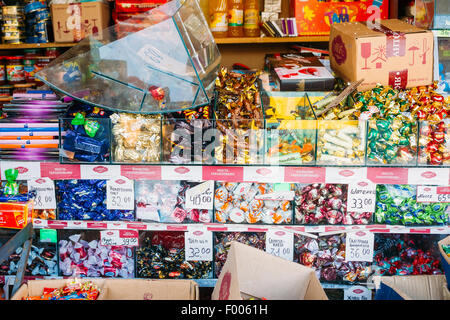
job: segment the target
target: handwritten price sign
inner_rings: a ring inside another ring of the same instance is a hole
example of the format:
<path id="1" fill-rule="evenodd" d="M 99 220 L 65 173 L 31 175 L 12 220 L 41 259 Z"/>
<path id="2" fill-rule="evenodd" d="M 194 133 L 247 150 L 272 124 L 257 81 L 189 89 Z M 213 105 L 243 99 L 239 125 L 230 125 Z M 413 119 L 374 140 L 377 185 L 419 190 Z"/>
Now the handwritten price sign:
<path id="1" fill-rule="evenodd" d="M 185 205 L 186 209 L 200 209 L 213 210 L 213 203 L 214 181 L 207 181 L 187 190 L 186 193 L 186 201 Z"/>
<path id="2" fill-rule="evenodd" d="M 35 180 L 29 180 L 27 184 L 29 190 L 36 190 L 36 197 L 34 200 L 34 209 L 56 209 L 56 204 L 55 189 L 54 182 L 47 178 L 40 178 Z"/>
<path id="3" fill-rule="evenodd" d="M 107 246 L 138 246 L 138 231 L 134 230 L 106 230 L 100 232 L 101 238 L 101 244 Z"/>
<path id="4" fill-rule="evenodd" d="M 374 247 L 374 235 L 372 232 L 362 231 L 353 232 L 347 233 L 346 238 L 346 242 L 345 261 L 352 261 L 371 262 L 373 261 Z"/>
<path id="5" fill-rule="evenodd" d="M 107 210 L 134 210 L 134 188 L 133 181 L 123 177 L 112 180 L 108 180 L 106 185 L 107 189 L 107 193 L 106 197 L 107 201 Z"/>
<path id="6" fill-rule="evenodd" d="M 185 232 L 185 257 L 186 261 L 213 261 L 212 246 L 212 232 L 205 229 L 207 228 L 201 228 L 201 229 L 190 231 Z"/>
<path id="7" fill-rule="evenodd" d="M 351 212 L 356 212 L 360 213 L 367 212 L 375 212 L 376 189 L 376 185 L 370 181 L 365 179 L 355 183 L 350 183 L 348 186 L 348 203 L 347 210 Z"/>

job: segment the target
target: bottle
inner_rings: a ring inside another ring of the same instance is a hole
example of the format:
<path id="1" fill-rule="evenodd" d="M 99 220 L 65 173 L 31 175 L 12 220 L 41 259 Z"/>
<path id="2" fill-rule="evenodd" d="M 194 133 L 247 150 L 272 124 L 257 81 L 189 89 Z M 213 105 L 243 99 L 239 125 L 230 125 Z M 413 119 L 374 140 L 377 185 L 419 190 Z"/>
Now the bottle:
<path id="1" fill-rule="evenodd" d="M 229 20 L 228 25 L 228 37 L 244 37 L 244 28 L 243 30 L 244 22 L 244 5 L 243 0 L 229 0 L 229 4 L 228 17 Z"/>
<path id="2" fill-rule="evenodd" d="M 227 18 L 228 12 L 228 0 L 211 0 L 209 8 L 210 14 L 210 28 L 212 33 L 215 38 L 222 38 L 228 36 L 228 16 Z"/>
<path id="3" fill-rule="evenodd" d="M 260 31 L 259 20 L 260 22 L 259 13 L 259 0 L 245 0 L 244 11 L 244 35 L 247 37 L 260 37 Z"/>

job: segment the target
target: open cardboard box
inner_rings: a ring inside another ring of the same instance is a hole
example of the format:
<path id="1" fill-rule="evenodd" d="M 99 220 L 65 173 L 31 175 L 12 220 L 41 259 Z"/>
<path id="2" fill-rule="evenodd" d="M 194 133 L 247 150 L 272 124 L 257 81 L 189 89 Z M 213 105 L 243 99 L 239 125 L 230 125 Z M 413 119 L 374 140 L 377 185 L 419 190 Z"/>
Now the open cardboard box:
<path id="1" fill-rule="evenodd" d="M 450 259 L 445 253 L 442 247 L 444 245 L 450 245 L 450 236 L 447 236 L 447 237 L 443 239 L 438 242 L 438 246 L 441 257 L 441 262 L 446 278 L 448 288 L 450 289 Z"/>
<path id="2" fill-rule="evenodd" d="M 197 283 L 191 280 L 158 280 L 136 279 L 113 279 L 91 278 L 76 279 L 81 282 L 91 281 L 98 286 L 100 292 L 97 300 L 199 300 L 199 288 Z M 74 280 L 72 279 L 58 279 L 54 280 L 30 280 L 21 286 L 10 300 L 20 300 L 25 297 L 42 295 L 44 288 L 61 288 Z"/>
<path id="3" fill-rule="evenodd" d="M 261 250 L 233 241 L 227 256 L 227 259 L 222 269 L 211 298 L 213 300 L 240 300 L 252 297 L 257 299 L 278 300 L 328 300 L 328 299 L 313 269 L 301 265 L 272 255 Z"/>

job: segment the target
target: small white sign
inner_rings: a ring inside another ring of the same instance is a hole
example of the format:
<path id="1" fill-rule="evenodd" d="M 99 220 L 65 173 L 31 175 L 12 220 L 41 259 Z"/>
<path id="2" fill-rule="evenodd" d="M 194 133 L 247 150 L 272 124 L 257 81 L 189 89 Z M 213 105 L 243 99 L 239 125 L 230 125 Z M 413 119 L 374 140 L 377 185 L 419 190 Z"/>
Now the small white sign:
<path id="1" fill-rule="evenodd" d="M 449 182 L 449 168 L 408 168 L 408 184 L 418 185 L 422 184 L 448 186 Z"/>
<path id="2" fill-rule="evenodd" d="M 360 213 L 367 212 L 375 212 L 376 192 L 376 184 L 367 179 L 363 179 L 357 182 L 351 183 L 348 186 L 347 207 L 347 211 Z"/>
<path id="3" fill-rule="evenodd" d="M 251 182 L 264 182 L 271 183 L 284 182 L 284 167 L 271 166 L 259 167 L 253 166 L 244 167 L 244 174 L 243 172 L 244 181 Z"/>
<path id="4" fill-rule="evenodd" d="M 185 257 L 186 261 L 213 261 L 213 251 L 212 232 L 207 230 L 206 228 L 197 228 L 199 229 L 191 230 L 185 232 Z"/>
<path id="5" fill-rule="evenodd" d="M 356 285 L 358 286 L 352 286 L 344 289 L 344 300 L 372 300 L 372 295 L 371 290 L 363 286 Z"/>
<path id="6" fill-rule="evenodd" d="M 101 244 L 105 246 L 138 246 L 139 242 L 139 236 L 138 231 L 134 230 L 105 230 L 100 232 Z"/>
<path id="7" fill-rule="evenodd" d="M 34 200 L 34 209 L 56 209 L 55 187 L 54 183 L 51 179 L 47 178 L 41 178 L 33 180 L 27 180 L 28 190 L 36 190 L 36 197 Z"/>
<path id="8" fill-rule="evenodd" d="M 80 171 L 81 179 L 113 179 L 116 177 L 120 176 L 121 174 L 120 166 L 98 164 L 96 165 L 81 165 L 80 167 Z"/>
<path id="9" fill-rule="evenodd" d="M 187 190 L 186 193 L 186 200 L 185 205 L 186 209 L 202 209 L 211 210 L 213 209 L 214 189 L 214 181 L 207 181 Z"/>
<path id="10" fill-rule="evenodd" d="M 426 203 L 450 203 L 450 188 L 448 187 L 425 186 L 417 186 L 417 191 L 416 200 L 417 202 Z"/>
<path id="11" fill-rule="evenodd" d="M 6 169 L 18 169 L 18 175 L 17 180 L 29 180 L 36 179 L 41 177 L 40 162 L 23 162 L 5 161 L 1 161 L 1 177 L 4 181 L 6 179 L 5 174 Z"/>
<path id="12" fill-rule="evenodd" d="M 325 183 L 335 183 L 339 184 L 346 183 L 353 183 L 361 180 L 367 178 L 367 168 L 355 168 L 333 167 L 327 167 L 325 174 Z"/>
<path id="13" fill-rule="evenodd" d="M 345 261 L 373 262 L 374 244 L 374 235 L 372 232 L 360 230 L 356 232 L 350 232 L 346 234 L 346 242 Z"/>
<path id="14" fill-rule="evenodd" d="M 280 230 L 271 230 L 269 229 L 266 233 L 266 252 L 290 261 L 293 261 L 293 247 L 294 249 L 293 240 L 293 233 Z"/>
<path id="15" fill-rule="evenodd" d="M 120 178 L 112 180 L 108 180 L 106 184 L 107 190 L 106 198 L 107 200 L 107 210 L 134 210 L 134 186 L 133 181 L 128 179 L 124 177 L 120 177 Z"/>
<path id="16" fill-rule="evenodd" d="M 161 180 L 183 180 L 202 181 L 202 166 L 161 166 Z"/>
<path id="17" fill-rule="evenodd" d="M 256 195 L 254 198 L 257 200 L 281 200 L 290 201 L 294 200 L 295 195 L 295 191 L 275 191 L 275 192 L 264 194 Z"/>

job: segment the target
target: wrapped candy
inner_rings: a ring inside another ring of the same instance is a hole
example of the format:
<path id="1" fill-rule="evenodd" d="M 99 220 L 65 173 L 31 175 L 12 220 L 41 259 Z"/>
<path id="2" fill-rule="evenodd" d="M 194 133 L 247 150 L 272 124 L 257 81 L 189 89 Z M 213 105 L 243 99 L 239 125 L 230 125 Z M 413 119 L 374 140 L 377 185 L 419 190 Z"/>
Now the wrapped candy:
<path id="1" fill-rule="evenodd" d="M 112 125 L 113 147 L 113 162 L 128 162 L 132 163 L 143 162 L 160 162 L 160 156 L 161 124 L 160 115 L 149 115 L 125 113 L 113 113 L 110 117 Z"/>
<path id="2" fill-rule="evenodd" d="M 261 250 L 265 250 L 265 232 L 214 232 L 214 250 L 215 254 L 214 258 L 215 268 L 215 277 L 218 278 L 223 267 L 226 261 L 230 242 L 235 241 L 248 245 Z"/>
<path id="3" fill-rule="evenodd" d="M 401 275 L 424 275 L 443 274 L 442 267 L 439 256 L 438 250 L 435 244 L 439 241 L 439 235 L 403 234 L 375 234 L 374 255 L 373 265 L 374 275 L 388 276 Z"/>
<path id="4" fill-rule="evenodd" d="M 420 203 L 416 201 L 416 186 L 408 185 L 377 185 L 376 190 L 376 207 L 374 217 L 375 223 L 395 225 L 443 225 L 447 223 L 448 219 L 448 215 L 447 210 L 449 206 L 444 203 Z"/>
<path id="5" fill-rule="evenodd" d="M 364 262 L 345 262 L 345 234 L 338 234 L 340 235 L 323 236 L 316 239 L 298 235 L 294 235 L 294 261 L 311 268 L 315 270 L 317 277 L 320 281 L 329 282 L 354 283 L 365 282 L 372 272 L 370 263 Z"/>
<path id="6" fill-rule="evenodd" d="M 165 181 L 137 180 L 135 186 L 136 216 L 137 219 L 171 223 L 206 223 L 212 221 L 213 211 L 204 209 L 191 209 L 186 208 L 186 191 L 198 185 L 198 182 L 176 181 Z"/>
<path id="7" fill-rule="evenodd" d="M 212 278 L 212 261 L 185 261 L 185 251 L 184 242 L 185 244 L 184 232 L 144 232 L 140 238 L 140 247 L 136 249 L 136 271 L 137 277 L 145 278 L 164 279 L 207 279 Z"/>
<path id="8" fill-rule="evenodd" d="M 444 252 L 447 256 L 448 257 L 450 258 L 450 245 L 442 245 L 442 248 Z"/>
<path id="9" fill-rule="evenodd" d="M 419 121 L 419 147 L 418 164 L 422 165 L 441 166 L 450 164 L 450 132 L 449 128 L 450 124 L 450 119 L 448 118 L 441 121 Z"/>
<path id="10" fill-rule="evenodd" d="M 82 282 L 78 279 L 74 279 L 62 288 L 44 288 L 43 292 L 41 296 L 30 296 L 22 298 L 22 300 L 96 300 L 98 297 L 100 292 L 97 286 L 92 281 L 88 281 Z"/>
<path id="11" fill-rule="evenodd" d="M 248 223 L 253 224 L 257 223 L 270 224 L 290 224 L 292 221 L 292 210 L 291 201 L 287 200 L 266 200 L 258 199 L 258 196 L 267 195 L 274 192 L 274 185 L 266 183 L 241 183 L 217 182 L 214 199 L 215 213 L 215 221 L 223 223 L 231 222 L 236 223 Z"/>
<path id="12" fill-rule="evenodd" d="M 7 181 L 4 187 L 3 191 L 3 195 L 14 196 L 19 194 L 19 186 L 17 182 L 16 181 L 18 174 L 18 170 L 12 168 L 10 169 L 5 170 L 5 176 Z"/>
<path id="13" fill-rule="evenodd" d="M 134 212 L 129 210 L 108 210 L 106 207 L 106 180 L 63 180 L 55 182 L 57 199 L 58 213 L 60 220 L 83 220 L 110 221 L 125 220 L 130 221 L 134 220 Z"/>
<path id="14" fill-rule="evenodd" d="M 80 233 L 77 231 L 71 231 L 65 230 L 60 236 L 58 245 L 59 253 L 59 271 L 61 276 L 88 277 L 109 277 L 134 278 L 134 252 L 133 247 L 123 246 L 107 246 L 101 244 L 99 231 L 87 231 Z"/>
<path id="15" fill-rule="evenodd" d="M 53 220 L 57 219 L 56 218 L 56 210 L 54 209 L 33 209 L 33 219 Z"/>

